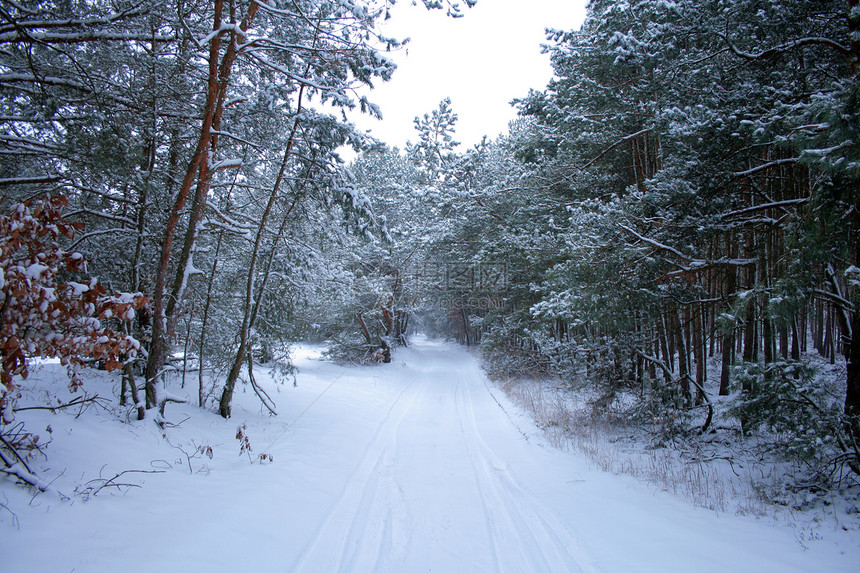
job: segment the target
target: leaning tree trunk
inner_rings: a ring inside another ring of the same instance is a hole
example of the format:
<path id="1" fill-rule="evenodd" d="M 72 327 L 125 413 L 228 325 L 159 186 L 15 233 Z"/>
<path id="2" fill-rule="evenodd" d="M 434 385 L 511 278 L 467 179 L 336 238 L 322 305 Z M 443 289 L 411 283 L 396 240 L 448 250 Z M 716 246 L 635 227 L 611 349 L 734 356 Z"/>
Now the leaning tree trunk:
<path id="1" fill-rule="evenodd" d="M 296 113 L 277 177 L 275 181 L 267 203 L 259 223 L 248 267 L 248 275 L 245 294 L 243 319 L 240 328 L 238 346 L 232 366 L 228 374 L 219 404 L 219 412 L 222 417 L 229 418 L 231 414 L 231 402 L 237 379 L 244 363 L 252 321 L 256 267 L 267 222 L 280 192 L 280 188 L 286 176 L 287 169 L 292 155 L 292 150 L 299 125 L 305 84 L 301 85 L 297 98 L 297 106 Z"/>

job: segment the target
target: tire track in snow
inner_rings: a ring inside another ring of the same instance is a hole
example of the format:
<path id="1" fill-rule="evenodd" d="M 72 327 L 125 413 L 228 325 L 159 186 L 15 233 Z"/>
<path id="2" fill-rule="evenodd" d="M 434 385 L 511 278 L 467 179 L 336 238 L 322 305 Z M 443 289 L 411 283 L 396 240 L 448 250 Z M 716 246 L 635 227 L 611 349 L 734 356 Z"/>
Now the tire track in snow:
<path id="1" fill-rule="evenodd" d="M 476 467 L 472 453 L 472 448 L 469 444 L 471 436 L 467 433 L 463 415 L 462 399 L 463 387 L 459 378 L 454 388 L 454 393 L 455 407 L 460 426 L 460 432 L 465 446 L 468 453 L 467 457 L 480 497 L 484 520 L 492 551 L 492 557 L 495 571 L 500 573 L 501 569 L 499 555 L 499 541 L 493 526 L 493 515 L 487 504 L 487 497 L 484 486 L 482 488 L 482 480 Z"/>
<path id="2" fill-rule="evenodd" d="M 388 446 L 397 437 L 397 430 L 411 408 L 419 392 L 420 381 L 413 381 L 399 394 L 389 409 L 385 418 L 368 444 L 355 468 L 345 480 L 344 486 L 309 542 L 289 571 L 294 572 L 340 572 L 348 569 L 358 551 L 356 545 L 379 548 L 372 561 L 378 562 L 384 550 L 382 539 L 377 539 L 378 543 L 368 542 L 364 535 L 371 521 L 373 508 L 384 504 L 373 504 L 379 484 L 379 469 L 384 463 Z M 383 532 L 391 526 L 382 515 L 382 528 L 377 528 L 377 533 Z M 356 506 L 351 505 L 352 499 L 360 499 Z"/>
<path id="3" fill-rule="evenodd" d="M 434 570 L 457 563 L 463 571 L 528 572 L 590 572 L 596 570 L 576 539 L 560 520 L 517 482 L 484 439 L 478 427 L 478 417 L 499 414 L 478 367 L 468 355 L 451 361 L 449 352 L 440 353 L 438 359 L 445 367 L 435 367 L 437 357 L 431 351 L 420 357 L 423 365 L 406 370 L 412 381 L 397 395 L 329 508 L 289 571 L 302 573 L 321 572 L 393 572 Z M 519 439 L 519 434 L 505 432 L 503 439 Z M 427 482 L 428 474 L 441 481 Z M 500 428 L 507 431 L 507 418 Z"/>
<path id="4" fill-rule="evenodd" d="M 409 545 L 411 541 L 408 534 L 402 539 L 395 539 L 395 530 L 396 520 L 404 515 L 403 510 L 395 514 L 395 509 L 401 510 L 405 507 L 401 488 L 396 483 L 393 476 L 394 462 L 391 454 L 397 439 L 397 431 L 403 423 L 404 416 L 395 429 L 391 440 L 383 449 L 372 472 L 368 483 L 362 492 L 362 497 L 353 516 L 346 534 L 342 553 L 336 571 L 350 571 L 354 570 L 379 572 L 388 570 L 382 565 L 384 561 L 397 560 Z M 408 526 L 402 529 L 409 532 Z"/>
<path id="5" fill-rule="evenodd" d="M 554 515 L 544 507 L 514 479 L 506 464 L 501 461 L 484 439 L 478 427 L 472 392 L 489 393 L 489 389 L 467 382 L 457 385 L 466 387 L 459 393 L 465 396 L 465 400 L 459 398 L 457 404 L 462 423 L 466 426 L 467 442 L 471 449 L 471 464 L 478 467 L 484 479 L 481 489 L 489 492 L 492 502 L 490 524 L 501 527 L 493 530 L 492 535 L 503 539 L 494 540 L 494 546 L 514 550 L 503 555 L 500 571 L 540 571 L 555 572 L 562 571 L 591 573 L 597 570 L 580 543 Z M 479 380 L 484 376 L 479 370 L 469 368 L 461 372 L 460 380 Z"/>

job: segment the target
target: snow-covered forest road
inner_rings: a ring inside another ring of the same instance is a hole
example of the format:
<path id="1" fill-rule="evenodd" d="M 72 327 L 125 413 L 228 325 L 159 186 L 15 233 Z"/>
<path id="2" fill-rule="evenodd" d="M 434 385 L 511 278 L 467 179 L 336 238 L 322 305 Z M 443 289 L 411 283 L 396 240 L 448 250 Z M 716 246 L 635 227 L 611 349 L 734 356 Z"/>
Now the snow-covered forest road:
<path id="1" fill-rule="evenodd" d="M 8 505 L 18 513 L 19 528 L 7 527 L 0 538 L 5 571 L 238 571 L 307 573 L 372 572 L 758 571 L 855 571 L 859 550 L 835 534 L 836 524 L 824 524 L 811 541 L 804 530 L 695 508 L 640 481 L 595 470 L 575 453 L 558 451 L 542 442 L 538 429 L 484 376 L 475 357 L 461 347 L 418 338 L 411 348 L 398 350 L 391 365 L 347 369 L 306 354 L 296 359 L 300 370 L 296 389 L 261 375 L 257 379 L 277 399 L 280 416 L 262 416 L 253 394 L 239 391 L 232 421 L 243 425 L 254 449 L 255 462 L 237 454 L 234 425 L 185 404 L 167 411 L 172 419 L 190 418 L 166 432 L 171 448 L 150 421 L 137 425 L 84 416 L 61 430 L 64 418 L 47 413 L 30 424 L 53 423 L 55 437 L 47 466 L 64 473 L 53 486 L 67 494 L 98 474 L 107 477 L 129 468 L 166 469 L 160 474 L 126 474 L 116 481 L 143 486 L 62 502 L 44 493 L 29 506 L 22 487 L 4 487 Z M 208 442 L 215 450 L 214 458 L 183 455 Z M 274 463 L 257 463 L 259 453 L 272 454 Z"/>
<path id="2" fill-rule="evenodd" d="M 402 388 L 379 423 L 371 440 L 355 444 L 362 454 L 292 569 L 296 571 L 590 571 L 594 569 L 587 555 L 564 525 L 540 500 L 517 480 L 510 466 L 526 467 L 541 463 L 531 444 L 525 442 L 488 391 L 474 358 L 459 350 L 425 343 L 409 353 Z"/>

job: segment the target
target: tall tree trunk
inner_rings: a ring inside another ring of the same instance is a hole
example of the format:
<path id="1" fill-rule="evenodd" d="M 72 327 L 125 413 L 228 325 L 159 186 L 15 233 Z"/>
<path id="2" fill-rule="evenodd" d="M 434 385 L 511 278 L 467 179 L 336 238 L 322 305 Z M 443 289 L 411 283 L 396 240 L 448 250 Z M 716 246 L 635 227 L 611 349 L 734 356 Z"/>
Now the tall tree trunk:
<path id="1" fill-rule="evenodd" d="M 788 359 L 789 355 L 789 325 L 787 321 L 781 321 L 778 327 L 779 333 L 779 348 L 780 356 L 784 359 Z"/>
<path id="2" fill-rule="evenodd" d="M 747 311 L 744 324 L 743 351 L 743 362 L 756 362 L 758 358 L 757 325 L 757 313 L 756 302 L 753 297 L 749 297 L 750 299 L 747 305 Z"/>
<path id="3" fill-rule="evenodd" d="M 767 364 L 774 362 L 774 353 L 773 326 L 771 318 L 768 315 L 766 309 L 762 318 L 762 332 L 764 356 L 764 362 Z M 763 308 L 767 309 L 767 298 L 765 294 L 763 298 Z"/>
<path id="4" fill-rule="evenodd" d="M 672 373 L 674 370 L 674 357 L 669 352 L 669 344 L 667 338 L 666 330 L 664 327 L 664 318 L 665 313 L 662 310 L 657 317 L 656 324 L 657 336 L 659 341 L 658 343 L 662 353 L 664 362 L 667 368 L 663 370 L 665 383 L 666 383 L 667 387 L 671 387 L 672 381 Z"/>
<path id="5" fill-rule="evenodd" d="M 722 348 L 721 361 L 721 367 L 719 395 L 724 396 L 729 394 L 732 368 L 735 349 L 736 326 L 734 323 L 729 327 L 725 327 L 721 343 Z M 726 272 L 724 296 L 731 297 L 735 296 L 736 292 L 737 275 L 734 267 L 729 267 Z M 726 241 L 727 253 L 730 258 L 734 256 L 737 251 L 735 247 L 733 236 L 727 236 Z"/>
<path id="6" fill-rule="evenodd" d="M 664 315 L 664 326 L 666 333 L 666 338 L 668 354 L 668 364 L 673 373 L 675 371 L 675 357 L 676 353 L 675 342 L 675 332 L 674 325 L 676 316 L 674 316 L 675 310 L 674 305 L 668 306 Z"/>
<path id="7" fill-rule="evenodd" d="M 208 88 L 201 129 L 196 148 L 176 197 L 168 218 L 161 244 L 161 253 L 156 272 L 156 279 L 153 294 L 153 319 L 151 344 L 145 374 L 147 409 L 155 407 L 157 403 L 156 383 L 162 372 L 167 356 L 167 317 L 165 303 L 169 265 L 177 227 L 192 187 L 196 179 L 201 162 L 208 161 L 212 126 L 214 119 L 219 86 L 218 77 L 218 65 L 221 42 L 219 33 L 210 40 Z M 215 0 L 213 20 L 213 31 L 221 30 L 224 0 Z"/>
<path id="8" fill-rule="evenodd" d="M 197 235 L 197 226 L 202 215 L 212 174 L 209 162 L 217 149 L 218 129 L 225 105 L 230 76 L 236 57 L 237 38 L 235 6 L 231 1 L 229 18 L 233 29 L 223 28 L 224 0 L 215 0 L 213 16 L 213 36 L 210 42 L 208 61 L 207 93 L 200 133 L 197 144 L 169 216 L 161 246 L 161 255 L 156 273 L 156 281 L 153 297 L 153 328 L 151 346 L 146 369 L 146 397 L 147 409 L 157 406 L 156 381 L 160 376 L 167 358 L 168 347 L 166 339 L 177 319 L 190 267 L 191 255 Z M 167 278 L 174 240 L 178 223 L 195 181 L 197 185 L 190 219 L 176 273 L 171 296 L 165 300 L 167 291 Z M 244 33 L 252 23 L 259 8 L 257 2 L 251 2 L 245 16 L 237 28 Z M 221 54 L 221 33 L 230 33 L 230 42 L 222 58 Z"/>
<path id="9" fill-rule="evenodd" d="M 853 334 L 848 345 L 846 371 L 847 369 L 847 383 L 845 405 L 845 413 L 855 445 L 860 443 L 860 310 L 855 310 L 852 314 L 851 326 Z"/>
<path id="10" fill-rule="evenodd" d="M 816 299 L 813 303 L 814 318 L 812 322 L 813 336 L 813 347 L 820 355 L 825 356 L 825 350 L 824 336 L 825 328 L 825 302 Z"/>
<path id="11" fill-rule="evenodd" d="M 790 355 L 791 359 L 796 360 L 800 360 L 801 353 L 801 349 L 799 337 L 799 331 L 797 323 L 802 318 L 795 316 L 791 322 L 791 339 L 792 337 Z"/>
<path id="12" fill-rule="evenodd" d="M 702 307 L 701 303 L 694 303 L 693 314 L 694 312 L 694 322 L 692 330 L 694 347 L 693 348 L 696 364 L 696 391 L 695 404 L 699 405 L 705 402 L 704 387 L 706 379 L 706 372 L 707 366 L 705 354 L 705 345 L 702 314 Z"/>
<path id="13" fill-rule="evenodd" d="M 829 359 L 831 364 L 835 364 L 835 346 L 833 330 L 833 323 L 832 312 L 829 304 L 828 303 L 824 315 L 824 335 L 823 356 Z"/>
<path id="14" fill-rule="evenodd" d="M 672 315 L 674 326 L 674 331 L 678 354 L 678 359 L 681 396 L 684 404 L 690 404 L 692 400 L 690 384 L 690 377 L 688 368 L 689 360 L 685 334 L 679 315 L 680 311 L 676 310 Z"/>
<path id="15" fill-rule="evenodd" d="M 472 346 L 471 332 L 471 328 L 469 318 L 464 304 L 460 309 L 460 312 L 463 326 L 464 334 L 464 341 L 466 346 Z"/>
<path id="16" fill-rule="evenodd" d="M 729 394 L 731 375 L 732 357 L 734 345 L 734 331 L 733 329 L 723 334 L 722 344 L 721 369 L 719 395 L 726 396 Z"/>
<path id="17" fill-rule="evenodd" d="M 855 458 L 860 458 L 860 414 L 860 307 L 855 297 L 855 305 L 852 311 L 842 308 L 845 321 L 843 336 L 846 340 L 846 395 L 844 412 L 849 426 L 849 431 L 853 441 Z M 860 238 L 855 234 L 853 238 L 853 266 L 860 266 Z M 860 473 L 860 459 L 855 459 L 855 463 L 851 466 L 855 472 Z M 860 14 L 856 18 L 858 24 L 856 34 L 860 29 Z M 836 288 L 838 285 L 833 272 L 831 278 Z M 858 55 L 860 57 L 860 40 L 857 41 Z"/>

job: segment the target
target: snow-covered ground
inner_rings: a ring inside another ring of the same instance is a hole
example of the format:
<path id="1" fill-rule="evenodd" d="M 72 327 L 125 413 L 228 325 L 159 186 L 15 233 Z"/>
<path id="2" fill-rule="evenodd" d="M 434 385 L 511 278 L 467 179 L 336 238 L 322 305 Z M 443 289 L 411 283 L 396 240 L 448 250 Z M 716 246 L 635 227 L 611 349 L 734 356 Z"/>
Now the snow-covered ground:
<path id="1" fill-rule="evenodd" d="M 317 572 L 652 571 L 856 571 L 860 560 L 860 534 L 826 522 L 813 531 L 698 508 L 631 478 L 600 472 L 577 455 L 552 448 L 543 441 L 540 430 L 485 378 L 473 356 L 458 346 L 418 338 L 411 348 L 398 350 L 391 365 L 348 369 L 322 360 L 308 348 L 299 353 L 297 387 L 274 380 L 261 370 L 256 379 L 275 398 L 280 416 L 264 415 L 254 394 L 239 389 L 230 422 L 190 405 L 168 405 L 167 418 L 177 425 L 162 431 L 151 421 L 127 421 L 125 410 L 89 408 L 77 417 L 78 409 L 19 411 L 18 418 L 39 434 L 50 424 L 52 441 L 31 466 L 53 489 L 36 497 L 7 478 L 0 479 L 0 512 L 2 571 L 28 572 L 199 571 Z M 63 370 L 46 364 L 25 383 L 30 387 L 19 406 L 67 399 Z M 116 391 L 116 377 L 95 372 L 84 389 L 107 396 Z M 243 426 L 253 452 L 241 454 L 236 428 Z"/>

